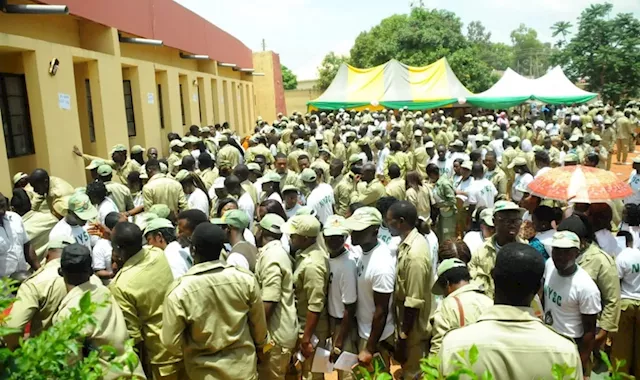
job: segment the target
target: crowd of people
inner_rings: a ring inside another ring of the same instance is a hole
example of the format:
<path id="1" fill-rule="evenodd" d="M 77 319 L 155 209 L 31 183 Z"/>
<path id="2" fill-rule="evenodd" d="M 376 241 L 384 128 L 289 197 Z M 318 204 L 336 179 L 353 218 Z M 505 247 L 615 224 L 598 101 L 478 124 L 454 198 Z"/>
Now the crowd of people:
<path id="1" fill-rule="evenodd" d="M 640 158 L 634 158 L 629 183 L 635 194 L 625 199 L 589 204 L 543 199 L 530 192 L 528 185 L 553 167 L 579 165 L 610 169 L 615 151 L 617 163 L 625 164 L 634 147 L 640 104 L 631 101 L 624 107 L 601 104 L 562 106 L 525 114 L 474 110 L 472 114 L 458 115 L 458 111 L 356 110 L 281 115 L 272 124 L 258 118 L 252 136 L 238 136 L 228 124 L 205 127 L 191 126 L 185 136 L 168 133 L 170 154 L 162 159 L 157 148 L 114 146 L 109 157 L 93 157 L 74 147 L 73 153 L 86 162 L 91 182 L 79 189 L 41 169 L 13 175 L 14 190 L 10 197 L 0 196 L 0 275 L 21 281 L 7 326 L 21 332 L 4 337 L 8 348 L 17 348 L 27 328 L 32 337 L 65 319 L 87 291 L 101 305 L 94 317 L 98 322 L 82 331 L 89 351 L 108 343 L 122 354 L 126 340 L 133 337 L 141 364 L 131 375 L 110 366 L 107 353 L 100 353 L 106 379 L 128 376 L 153 379 L 243 379 L 324 378 L 311 370 L 321 348 L 336 362 L 345 353 L 356 354 L 358 364 L 369 369 L 378 353 L 389 372 L 392 362 L 401 365 L 400 377 L 411 380 L 421 375 L 420 359 L 438 354 L 445 374 L 455 369 L 455 359 L 475 344 L 481 352 L 473 368 L 479 375 L 488 369 L 496 379 L 550 378 L 555 362 L 575 368 L 576 379 L 590 376 L 595 351 L 609 349 L 613 358 L 627 360 L 621 370 L 640 375 L 640 330 L 636 325 L 640 307 Z M 352 379 L 351 371 L 339 370 L 339 379 Z"/>

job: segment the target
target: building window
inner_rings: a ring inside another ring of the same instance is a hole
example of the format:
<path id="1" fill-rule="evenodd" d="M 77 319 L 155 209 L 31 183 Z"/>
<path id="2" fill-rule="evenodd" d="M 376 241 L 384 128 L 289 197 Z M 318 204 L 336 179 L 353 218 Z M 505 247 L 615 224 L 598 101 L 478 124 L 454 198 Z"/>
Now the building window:
<path id="1" fill-rule="evenodd" d="M 127 119 L 128 135 L 130 137 L 136 136 L 136 130 L 134 110 L 131 84 L 131 80 L 123 80 L 123 84 L 125 105 L 126 119 Z"/>
<path id="2" fill-rule="evenodd" d="M 96 141 L 95 132 L 94 118 L 92 104 L 90 81 L 89 79 L 85 79 L 85 91 L 87 106 L 88 118 L 89 136 L 92 143 Z"/>
<path id="3" fill-rule="evenodd" d="M 157 87 L 157 94 L 159 110 L 160 124 L 161 129 L 165 129 L 164 120 L 163 99 L 162 96 L 162 88 L 160 84 L 158 84 Z"/>
<path id="4" fill-rule="evenodd" d="M 187 125 L 186 124 L 185 111 L 184 105 L 183 90 L 182 84 L 179 85 L 180 97 L 181 110 L 182 122 L 183 126 Z"/>
<path id="5" fill-rule="evenodd" d="M 18 157 L 28 155 L 35 154 L 32 129 L 29 112 L 28 99 L 26 88 L 25 75 L 20 75 L 0 73 L 0 113 L 2 118 L 4 135 L 8 158 Z"/>

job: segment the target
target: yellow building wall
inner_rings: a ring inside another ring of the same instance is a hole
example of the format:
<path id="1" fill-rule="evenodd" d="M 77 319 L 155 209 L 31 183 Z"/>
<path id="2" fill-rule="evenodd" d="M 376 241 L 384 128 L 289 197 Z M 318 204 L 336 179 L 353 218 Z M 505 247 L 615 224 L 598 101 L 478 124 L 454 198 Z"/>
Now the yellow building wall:
<path id="1" fill-rule="evenodd" d="M 295 111 L 303 113 L 303 114 L 307 112 L 307 102 L 317 98 L 322 94 L 322 91 L 310 89 L 308 90 L 299 90 L 287 90 L 284 92 L 287 111 L 291 113 Z"/>
<path id="2" fill-rule="evenodd" d="M 254 82 L 256 95 L 255 104 L 255 111 L 257 115 L 270 122 L 276 119 L 277 114 L 276 109 L 275 88 L 273 60 L 273 53 L 269 51 L 265 52 L 255 52 L 253 55 L 253 64 L 256 72 L 264 73 L 264 76 L 258 76 L 254 78 Z"/>
<path id="3" fill-rule="evenodd" d="M 77 146 L 85 153 L 108 158 L 112 147 L 117 144 L 157 147 L 164 157 L 169 154 L 167 134 L 173 132 L 183 135 L 190 125 L 211 125 L 227 121 L 240 136 L 250 133 L 256 110 L 253 76 L 230 69 L 218 67 L 215 62 L 181 59 L 177 49 L 119 43 L 116 29 L 68 16 L 7 15 L 0 12 L 0 72 L 25 74 L 35 154 L 11 159 L 7 159 L 4 136 L 0 136 L 0 191 L 10 191 L 10 177 L 19 170 L 28 173 L 39 167 L 47 169 L 51 175 L 63 178 L 75 186 L 83 186 L 87 180 L 85 170 L 86 162 L 72 153 L 73 146 Z M 136 127 L 136 136 L 128 137 L 122 79 L 131 80 Z M 84 79 L 90 80 L 95 142 L 90 142 L 88 109 Z M 59 94 L 70 95 L 71 109 L 61 109 L 58 102 Z M 56 57 L 61 63 L 54 77 L 48 73 L 49 62 Z M 162 87 L 164 129 L 160 124 L 158 84 Z M 179 87 L 182 83 L 186 123 L 182 123 Z"/>

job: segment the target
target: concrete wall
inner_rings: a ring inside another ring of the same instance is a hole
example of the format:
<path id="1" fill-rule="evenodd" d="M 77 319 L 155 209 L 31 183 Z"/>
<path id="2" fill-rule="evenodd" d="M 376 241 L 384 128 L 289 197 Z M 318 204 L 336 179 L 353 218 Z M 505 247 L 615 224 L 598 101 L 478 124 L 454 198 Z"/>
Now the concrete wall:
<path id="1" fill-rule="evenodd" d="M 271 122 L 276 119 L 277 113 L 287 114 L 287 109 L 282 81 L 281 67 L 279 57 L 275 52 L 268 51 L 256 52 L 253 55 L 253 64 L 256 72 L 264 73 L 264 76 L 256 76 L 253 81 L 255 86 L 255 103 L 257 116 L 261 116 L 266 121 Z"/>
<path id="2" fill-rule="evenodd" d="M 322 94 L 322 91 L 312 89 L 306 90 L 301 90 L 297 89 L 295 90 L 289 90 L 285 91 L 285 95 L 286 105 L 287 109 L 290 114 L 296 111 L 303 113 L 306 113 L 307 107 L 307 102 L 311 100 L 315 99 Z"/>
<path id="3" fill-rule="evenodd" d="M 18 171 L 29 172 L 39 167 L 47 169 L 51 175 L 62 177 L 75 186 L 85 185 L 86 179 L 83 160 L 72 154 L 72 146 L 77 145 L 85 152 L 107 158 L 113 145 L 118 144 L 158 147 L 165 157 L 168 153 L 167 133 L 172 132 L 183 134 L 192 123 L 201 126 L 229 121 L 232 128 L 242 135 L 249 135 L 255 115 L 253 76 L 228 69 L 219 71 L 216 62 L 179 59 L 179 50 L 167 47 L 153 47 L 119 43 L 117 29 L 69 16 L 11 15 L 0 13 L 0 72 L 25 75 L 35 154 L 8 159 L 4 141 L 4 135 L 0 135 L 0 191 L 10 194 L 11 176 Z M 136 135 L 128 138 L 123 88 L 123 79 L 131 80 L 136 128 Z M 90 141 L 88 107 L 84 80 L 89 79 L 96 141 Z M 58 105 L 59 94 L 70 95 L 71 109 L 63 109 Z M 186 123 L 182 123 L 179 84 L 183 84 Z M 48 74 L 49 64 L 54 57 L 61 63 L 55 76 Z M 162 90 L 164 129 L 160 124 L 158 84 Z"/>

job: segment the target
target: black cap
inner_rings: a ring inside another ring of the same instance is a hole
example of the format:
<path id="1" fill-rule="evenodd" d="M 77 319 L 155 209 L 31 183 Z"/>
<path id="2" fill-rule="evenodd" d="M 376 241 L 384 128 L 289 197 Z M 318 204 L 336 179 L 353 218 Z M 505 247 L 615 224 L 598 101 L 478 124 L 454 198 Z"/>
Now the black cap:
<path id="1" fill-rule="evenodd" d="M 66 246 L 63 250 L 61 256 L 61 269 L 67 273 L 83 273 L 88 271 L 92 272 L 92 259 L 90 250 L 85 246 L 77 243 Z"/>

